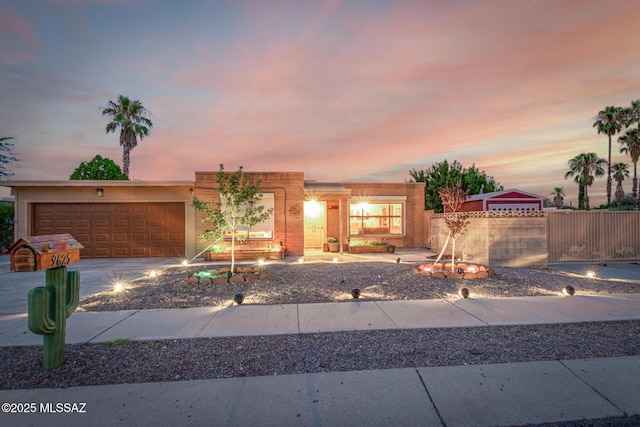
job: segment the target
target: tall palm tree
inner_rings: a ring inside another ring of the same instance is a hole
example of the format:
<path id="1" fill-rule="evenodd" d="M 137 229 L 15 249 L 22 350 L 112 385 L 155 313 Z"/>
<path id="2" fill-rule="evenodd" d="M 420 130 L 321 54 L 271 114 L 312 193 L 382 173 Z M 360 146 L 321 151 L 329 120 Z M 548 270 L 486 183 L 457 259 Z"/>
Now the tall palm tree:
<path id="1" fill-rule="evenodd" d="M 607 207 L 610 207 L 611 197 L 611 185 L 612 181 L 611 174 L 611 137 L 621 130 L 626 120 L 625 110 L 621 107 L 607 106 L 604 110 L 600 111 L 594 119 L 593 127 L 597 128 L 598 134 L 603 133 L 608 136 L 608 159 L 607 188 Z"/>
<path id="2" fill-rule="evenodd" d="M 604 170 L 602 166 L 606 163 L 605 159 L 598 157 L 596 153 L 581 153 L 568 161 L 569 170 L 565 175 L 565 179 L 571 176 L 575 176 L 574 181 L 578 184 L 583 195 L 582 201 L 579 199 L 579 210 L 582 206 L 586 211 L 590 210 L 588 194 L 588 187 L 592 185 L 595 177 L 604 176 Z"/>
<path id="3" fill-rule="evenodd" d="M 563 204 L 563 200 L 565 195 L 563 188 L 564 187 L 555 187 L 553 192 L 550 194 L 554 196 L 554 203 L 555 207 L 559 209 L 562 208 Z"/>
<path id="4" fill-rule="evenodd" d="M 617 141 L 621 144 L 620 153 L 630 154 L 633 165 L 632 195 L 634 200 L 634 205 L 640 208 L 640 203 L 638 199 L 638 189 L 637 166 L 638 161 L 640 158 L 640 134 L 638 129 L 633 128 L 626 131 L 625 135 L 619 137 Z"/>
<path id="5" fill-rule="evenodd" d="M 106 133 L 115 132 L 117 128 L 120 128 L 120 144 L 123 148 L 123 166 L 122 170 L 125 175 L 129 176 L 130 155 L 130 151 L 137 146 L 138 138 L 141 140 L 148 135 L 153 125 L 151 121 L 147 117 L 150 113 L 142 104 L 139 100 L 131 100 L 127 97 L 119 95 L 117 102 L 109 101 L 107 107 L 102 109 L 102 115 L 110 117 L 110 121 L 106 126 Z"/>
<path id="6" fill-rule="evenodd" d="M 613 164 L 613 177 L 616 181 L 617 185 L 615 193 L 615 199 L 617 206 L 623 205 L 624 197 L 624 191 L 622 185 L 624 179 L 629 177 L 629 172 L 628 165 L 622 162 L 618 162 Z"/>

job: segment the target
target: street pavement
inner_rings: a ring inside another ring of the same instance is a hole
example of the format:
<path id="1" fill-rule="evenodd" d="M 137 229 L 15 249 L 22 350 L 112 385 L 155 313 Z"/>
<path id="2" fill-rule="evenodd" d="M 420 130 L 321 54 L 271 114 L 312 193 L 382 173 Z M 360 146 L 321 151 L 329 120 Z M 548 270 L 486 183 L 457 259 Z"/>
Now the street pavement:
<path id="1" fill-rule="evenodd" d="M 0 426 L 46 425 L 122 425 L 321 426 L 417 425 L 426 426 L 490 426 L 556 423 L 640 414 L 640 356 L 442 367 L 426 367 L 258 377 L 76 387 L 64 389 L 0 390 L 0 403 L 15 403 L 12 408 L 24 410 L 26 402 L 35 413 L 4 413 L 0 413 Z M 331 331 L 424 328 L 459 328 L 594 321 L 640 320 L 640 294 L 565 296 L 559 292 L 557 296 L 485 299 L 403 301 L 354 301 L 334 303 L 269 306 L 249 305 L 178 309 L 132 310 L 113 312 L 76 312 L 68 319 L 67 343 L 100 343 L 122 338 L 137 340 L 277 334 L 300 334 Z M 44 272 L 16 273 L 3 271 L 0 259 L 0 296 L 7 301 L 0 316 L 0 355 L 3 346 L 42 345 L 42 337 L 29 332 L 20 300 L 31 287 L 44 285 Z M 178 260 L 84 260 L 69 268 L 80 270 L 85 293 L 111 289 L 114 275 L 133 277 L 146 274 L 145 269 L 176 265 Z M 613 280 L 639 279 L 640 266 L 633 264 L 620 268 Z M 419 252 L 388 255 L 387 262 L 400 255 L 404 260 L 424 258 Z"/>

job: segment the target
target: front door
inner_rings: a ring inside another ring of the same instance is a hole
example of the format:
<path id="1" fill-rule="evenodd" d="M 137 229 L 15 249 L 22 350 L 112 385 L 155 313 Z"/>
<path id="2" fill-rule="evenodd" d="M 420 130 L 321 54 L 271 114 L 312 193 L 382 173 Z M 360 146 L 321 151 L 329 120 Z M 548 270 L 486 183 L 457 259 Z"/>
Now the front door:
<path id="1" fill-rule="evenodd" d="M 325 241 L 325 224 L 326 218 L 325 214 L 326 210 L 326 203 L 312 200 L 304 202 L 304 247 L 307 248 L 312 249 L 322 248 Z"/>

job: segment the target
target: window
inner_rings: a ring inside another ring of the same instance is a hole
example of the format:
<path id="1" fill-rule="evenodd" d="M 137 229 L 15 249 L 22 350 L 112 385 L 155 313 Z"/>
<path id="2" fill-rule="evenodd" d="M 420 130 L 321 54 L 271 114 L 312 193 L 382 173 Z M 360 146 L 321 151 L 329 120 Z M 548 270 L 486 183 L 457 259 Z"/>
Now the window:
<path id="1" fill-rule="evenodd" d="M 350 235 L 354 236 L 359 235 L 401 235 L 404 233 L 403 222 L 403 203 L 351 203 L 349 206 L 349 217 Z"/>
<path id="2" fill-rule="evenodd" d="M 239 226 L 236 232 L 236 238 L 252 240 L 261 239 L 266 239 L 270 240 L 273 239 L 274 233 L 274 215 L 272 214 L 268 220 L 250 227 L 243 226 Z M 274 208 L 274 193 L 262 193 L 261 205 L 264 206 L 265 211 Z M 231 232 L 227 232 L 224 236 L 225 239 L 231 239 Z"/>

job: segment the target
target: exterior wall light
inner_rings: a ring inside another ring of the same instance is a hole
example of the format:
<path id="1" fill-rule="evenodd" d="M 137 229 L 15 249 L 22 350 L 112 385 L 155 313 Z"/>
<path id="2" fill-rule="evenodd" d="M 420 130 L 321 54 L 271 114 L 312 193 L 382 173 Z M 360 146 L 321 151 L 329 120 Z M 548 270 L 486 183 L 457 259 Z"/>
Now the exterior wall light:
<path id="1" fill-rule="evenodd" d="M 562 292 L 566 295 L 570 295 L 570 296 L 575 294 L 575 290 L 573 286 L 569 285 L 562 290 Z"/>
<path id="2" fill-rule="evenodd" d="M 104 190 L 101 188 L 97 188 L 96 191 L 97 197 L 103 197 L 104 193 Z"/>
<path id="3" fill-rule="evenodd" d="M 195 189 L 191 188 L 189 190 L 189 195 L 193 196 L 194 194 L 194 190 Z"/>

